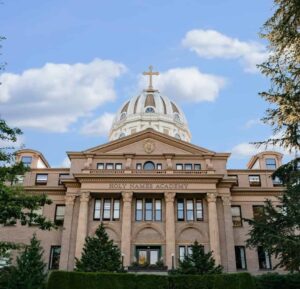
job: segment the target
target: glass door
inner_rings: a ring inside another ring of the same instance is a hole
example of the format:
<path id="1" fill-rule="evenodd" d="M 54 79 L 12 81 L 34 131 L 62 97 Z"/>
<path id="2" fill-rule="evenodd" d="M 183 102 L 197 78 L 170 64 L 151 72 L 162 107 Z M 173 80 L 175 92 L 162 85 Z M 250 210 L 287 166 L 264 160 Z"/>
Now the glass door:
<path id="1" fill-rule="evenodd" d="M 154 265 L 159 261 L 161 253 L 161 249 L 160 246 L 137 246 L 136 249 L 136 253 L 137 261 L 140 266 L 150 265 Z"/>

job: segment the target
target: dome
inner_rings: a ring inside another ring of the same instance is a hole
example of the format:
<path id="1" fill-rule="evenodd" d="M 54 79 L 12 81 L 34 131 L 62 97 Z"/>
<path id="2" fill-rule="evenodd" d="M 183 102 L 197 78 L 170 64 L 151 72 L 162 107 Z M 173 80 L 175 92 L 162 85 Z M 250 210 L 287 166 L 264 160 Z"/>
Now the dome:
<path id="1" fill-rule="evenodd" d="M 161 95 L 158 90 L 150 90 L 148 89 L 143 91 L 140 95 L 134 97 L 124 103 L 118 111 L 113 122 L 109 137 L 110 140 L 114 140 L 146 129 L 151 128 L 155 130 L 169 135 L 182 140 L 190 142 L 191 136 L 186 119 L 184 114 L 177 104 L 169 99 L 168 97 Z"/>
<path id="2" fill-rule="evenodd" d="M 159 91 L 153 88 L 152 83 L 152 76 L 160 73 L 152 71 L 152 66 L 150 66 L 148 72 L 144 72 L 143 74 L 149 76 L 149 86 L 141 94 L 130 99 L 123 104 L 117 113 L 112 125 L 109 136 L 110 141 L 150 128 L 184 141 L 190 142 L 191 136 L 186 119 L 184 114 L 175 102 L 170 100 L 168 97 L 161 95 Z"/>

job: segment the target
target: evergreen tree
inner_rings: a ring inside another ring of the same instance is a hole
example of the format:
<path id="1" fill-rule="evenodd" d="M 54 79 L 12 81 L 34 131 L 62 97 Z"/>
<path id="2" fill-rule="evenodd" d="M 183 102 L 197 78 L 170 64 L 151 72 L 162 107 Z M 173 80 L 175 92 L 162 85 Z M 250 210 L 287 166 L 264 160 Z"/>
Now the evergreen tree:
<path id="1" fill-rule="evenodd" d="M 273 174 L 273 178 L 279 178 L 285 186 L 285 190 L 282 196 L 277 197 L 280 203 L 280 207 L 276 207 L 270 199 L 265 202 L 264 212 L 257 218 L 252 220 L 246 219 L 246 221 L 250 224 L 251 228 L 249 233 L 250 237 L 247 241 L 247 247 L 254 248 L 261 245 L 269 254 L 273 254 L 279 261 L 275 268 L 280 267 L 292 272 L 300 272 L 300 202 L 300 158 L 298 158 L 281 167 Z"/>
<path id="2" fill-rule="evenodd" d="M 9 289 L 38 289 L 43 288 L 46 278 L 46 265 L 43 260 L 43 250 L 38 239 L 34 235 L 30 241 L 30 244 L 28 245 L 17 259 L 17 264 L 11 275 Z"/>
<path id="3" fill-rule="evenodd" d="M 214 258 L 212 256 L 212 251 L 211 251 L 207 253 L 204 252 L 204 246 L 200 245 L 196 240 L 193 245 L 191 247 L 191 255 L 187 254 L 182 261 L 180 259 L 179 262 L 179 266 L 177 270 L 176 269 L 176 273 L 181 274 L 190 274 L 194 275 L 199 274 L 197 275 L 208 274 L 218 274 L 222 273 L 223 268 L 220 265 L 216 266 Z"/>
<path id="4" fill-rule="evenodd" d="M 94 237 L 86 237 L 85 244 L 83 250 L 82 255 L 80 260 L 76 259 L 76 271 L 95 272 L 99 272 L 103 271 L 112 272 L 120 271 L 122 269 L 121 258 L 121 254 L 119 248 L 113 245 L 113 241 L 109 239 L 104 227 L 102 222 L 97 229 Z"/>
<path id="5" fill-rule="evenodd" d="M 269 44 L 269 57 L 265 62 L 258 66 L 263 74 L 270 79 L 271 83 L 270 89 L 259 94 L 270 104 L 270 108 L 266 111 L 266 115 L 263 119 L 264 123 L 269 123 L 273 128 L 275 136 L 267 141 L 258 143 L 259 144 L 265 143 L 278 144 L 289 149 L 295 148 L 296 150 L 300 149 L 300 0 L 274 0 L 275 4 L 275 13 L 271 18 L 267 20 L 263 27 L 262 37 L 268 40 Z"/>

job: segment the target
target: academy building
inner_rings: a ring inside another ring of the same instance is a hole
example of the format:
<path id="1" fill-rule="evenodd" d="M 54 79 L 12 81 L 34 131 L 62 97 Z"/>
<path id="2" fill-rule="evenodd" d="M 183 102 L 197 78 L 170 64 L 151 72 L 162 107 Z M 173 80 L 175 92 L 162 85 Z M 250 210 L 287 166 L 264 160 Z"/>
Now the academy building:
<path id="1" fill-rule="evenodd" d="M 251 157 L 246 169 L 227 169 L 228 153 L 215 152 L 191 143 L 191 134 L 184 113 L 174 101 L 152 87 L 152 77 L 155 73 L 151 70 L 146 73 L 150 79 L 149 87 L 123 104 L 117 113 L 109 135 L 109 142 L 83 151 L 67 151 L 71 164 L 70 168 L 51 168 L 42 153 L 31 149 L 20 150 L 17 154 L 17 161 L 21 161 L 32 169 L 20 181 L 29 194 L 39 194 L 46 193 L 54 202 L 40 209 L 39 213 L 53 220 L 59 226 L 58 230 L 42 231 L 34 227 L 23 227 L 19 225 L 0 227 L 0 240 L 27 243 L 35 231 L 45 250 L 45 259 L 50 269 L 74 270 L 75 257 L 80 258 L 86 236 L 93 235 L 100 222 L 104 223 L 107 233 L 121 251 L 123 264 L 127 269 L 134 261 L 141 265 L 146 263 L 153 264 L 160 260 L 170 269 L 178 266 L 178 259 L 182 259 L 189 251 L 190 245 L 196 240 L 203 245 L 206 251 L 212 250 L 216 262 L 222 265 L 227 272 L 244 270 L 257 274 L 273 268 L 277 261 L 262 248 L 248 249 L 245 244 L 249 227 L 242 219 L 258 217 L 262 211 L 266 198 L 275 199 L 283 190 L 280 182 L 271 178 L 272 172 L 281 165 L 282 156 L 279 152 L 267 151 Z"/>

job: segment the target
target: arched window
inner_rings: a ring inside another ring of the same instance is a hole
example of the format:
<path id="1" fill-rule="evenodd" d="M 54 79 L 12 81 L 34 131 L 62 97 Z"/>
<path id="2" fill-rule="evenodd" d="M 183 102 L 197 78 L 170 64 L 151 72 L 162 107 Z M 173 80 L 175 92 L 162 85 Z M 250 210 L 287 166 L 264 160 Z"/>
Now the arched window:
<path id="1" fill-rule="evenodd" d="M 175 135 L 175 138 L 181 140 L 181 138 L 179 134 L 177 132 Z"/>
<path id="2" fill-rule="evenodd" d="M 122 120 L 126 118 L 126 112 L 122 112 L 120 118 L 120 120 Z"/>
<path id="3" fill-rule="evenodd" d="M 119 138 L 122 138 L 126 136 L 124 132 L 121 132 L 119 136 Z"/>
<path id="4" fill-rule="evenodd" d="M 145 113 L 155 113 L 155 111 L 153 107 L 150 106 L 145 109 Z"/>
<path id="5" fill-rule="evenodd" d="M 178 113 L 174 113 L 174 120 L 180 122 L 181 121 L 180 117 Z"/>
<path id="6" fill-rule="evenodd" d="M 154 170 L 155 169 L 155 165 L 152 161 L 148 161 L 144 163 L 143 169 L 146 170 Z"/>

